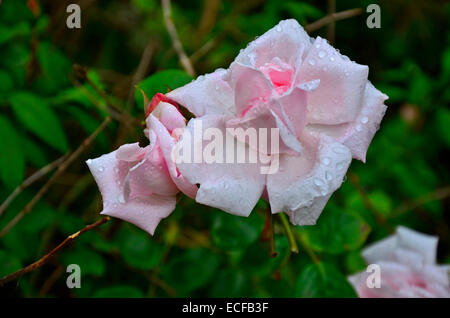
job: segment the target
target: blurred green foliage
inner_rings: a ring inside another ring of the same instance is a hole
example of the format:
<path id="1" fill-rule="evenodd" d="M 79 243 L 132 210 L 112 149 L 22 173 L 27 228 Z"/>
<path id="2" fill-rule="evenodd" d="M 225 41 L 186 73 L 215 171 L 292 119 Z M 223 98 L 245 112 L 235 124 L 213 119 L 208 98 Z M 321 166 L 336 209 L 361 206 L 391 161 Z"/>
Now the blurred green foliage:
<path id="1" fill-rule="evenodd" d="M 356 61 L 370 66 L 370 78 L 375 86 L 390 96 L 387 114 L 369 150 L 366 164 L 353 161 L 347 181 L 332 197 L 315 227 L 295 227 L 294 233 L 299 244 L 300 254 L 292 254 L 281 223 L 274 217 L 276 258 L 269 257 L 268 243 L 261 240 L 267 204 L 261 201 L 249 218 L 242 218 L 200 205 L 187 198 L 182 198 L 173 214 L 161 222 L 154 237 L 129 224 L 114 220 L 84 235 L 45 266 L 0 289 L 0 293 L 11 296 L 102 297 L 206 296 L 219 297 L 259 296 L 278 297 L 355 297 L 354 292 L 344 277 L 366 267 L 359 251 L 365 246 L 388 235 L 400 224 L 440 237 L 439 262 L 450 262 L 450 236 L 448 219 L 450 122 L 450 36 L 449 32 L 450 4 L 445 1 L 378 0 L 382 10 L 382 28 L 369 30 L 365 24 L 366 14 L 336 23 L 336 47 Z M 154 46 L 150 64 L 137 86 L 150 95 L 183 85 L 192 79 L 182 71 L 163 23 L 160 2 L 155 0 L 96 1 L 82 7 L 82 29 L 67 30 L 65 8 L 71 1 L 46 1 L 4 0 L 0 8 L 0 202 L 4 200 L 27 176 L 77 146 L 96 129 L 107 114 L 107 103 L 96 87 L 106 92 L 112 103 L 129 110 L 133 116 L 143 121 L 142 96 L 134 87 L 133 78 L 145 47 L 150 43 Z M 110 152 L 124 142 L 146 141 L 141 127 L 129 127 L 115 121 L 105 130 L 43 198 L 0 242 L 0 277 L 37 260 L 66 237 L 96 220 L 101 207 L 100 195 L 83 160 Z M 242 47 L 284 18 L 296 18 L 303 26 L 322 17 L 327 13 L 326 1 L 229 0 L 173 1 L 173 16 L 182 42 L 199 75 L 221 67 L 227 67 Z M 31 200 L 45 181 L 40 181 L 20 194 L 0 218 L 1 229 Z M 70 290 L 65 285 L 65 267 L 74 262 L 82 268 L 82 288 Z M 367 6 L 372 0 L 337 1 L 337 11 Z M 89 81 L 76 76 L 72 64 L 85 65 Z M 326 37 L 326 27 L 312 34 Z M 41 9 L 33 13 L 33 2 Z"/>

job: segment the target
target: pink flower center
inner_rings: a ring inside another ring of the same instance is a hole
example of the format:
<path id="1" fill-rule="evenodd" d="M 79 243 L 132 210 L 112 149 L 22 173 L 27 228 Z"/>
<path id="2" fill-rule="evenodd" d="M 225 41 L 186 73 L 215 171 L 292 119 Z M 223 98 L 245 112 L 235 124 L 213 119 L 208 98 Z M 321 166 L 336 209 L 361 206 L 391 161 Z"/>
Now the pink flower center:
<path id="1" fill-rule="evenodd" d="M 260 71 L 269 79 L 270 79 L 275 88 L 275 91 L 279 94 L 286 92 L 291 86 L 293 79 L 293 68 L 289 65 L 285 63 L 278 58 L 274 58 L 271 62 L 267 63 L 260 67 Z"/>

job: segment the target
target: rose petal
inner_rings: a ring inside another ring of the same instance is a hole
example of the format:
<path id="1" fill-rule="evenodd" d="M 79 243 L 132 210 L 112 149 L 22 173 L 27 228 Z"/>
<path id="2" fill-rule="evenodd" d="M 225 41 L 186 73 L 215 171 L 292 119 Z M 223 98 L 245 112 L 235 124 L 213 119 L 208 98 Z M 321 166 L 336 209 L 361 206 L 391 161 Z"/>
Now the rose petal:
<path id="1" fill-rule="evenodd" d="M 116 157 L 116 151 L 106 154 L 100 157 L 86 162 L 101 192 L 103 201 L 103 209 L 101 213 L 107 215 L 119 218 L 132 223 L 153 235 L 155 229 L 161 219 L 166 217 L 175 209 L 175 196 L 162 196 L 156 195 L 128 200 L 124 198 L 123 182 L 120 182 L 122 176 L 128 173 L 129 163 L 123 161 L 119 162 Z"/>
<path id="2" fill-rule="evenodd" d="M 291 220 L 297 224 L 310 224 L 316 220 L 321 210 L 330 196 L 341 184 L 351 161 L 351 156 L 350 151 L 346 147 L 329 137 L 312 135 L 305 133 L 301 140 L 303 146 L 303 150 L 300 156 L 296 156 L 280 155 L 280 169 L 278 173 L 267 176 L 267 188 L 271 205 L 272 213 L 287 212 L 291 212 Z M 299 216 L 309 215 L 308 219 L 303 219 Z"/>
<path id="3" fill-rule="evenodd" d="M 298 65 L 301 61 L 304 54 L 311 45 L 311 39 L 295 19 L 282 20 L 275 26 L 252 42 L 243 50 L 239 54 L 236 58 L 235 61 L 246 65 L 258 68 L 271 61 L 275 58 L 280 58 L 283 62 L 293 66 Z"/>
<path id="4" fill-rule="evenodd" d="M 177 128 L 184 128 L 186 125 L 186 120 L 177 108 L 173 105 L 169 103 L 164 102 L 160 102 L 156 108 L 152 113 L 156 117 L 160 120 L 163 125 L 167 128 L 170 133 Z"/>
<path id="5" fill-rule="evenodd" d="M 265 175 L 261 174 L 259 163 L 237 163 L 236 158 L 237 154 L 241 151 L 250 151 L 248 145 L 235 141 L 236 149 L 230 142 L 226 142 L 226 126 L 227 117 L 214 115 L 209 115 L 198 119 L 194 119 L 190 120 L 185 132 L 177 144 L 177 148 L 175 153 L 181 156 L 182 150 L 190 149 L 191 155 L 187 158 L 182 159 L 178 157 L 177 167 L 184 176 L 192 183 L 196 183 L 200 184 L 196 199 L 197 202 L 218 208 L 235 215 L 248 216 L 262 194 L 264 187 Z M 218 163 L 210 161 L 206 157 L 200 158 L 201 163 L 195 163 L 194 159 L 194 151 L 205 153 L 205 149 L 210 142 L 199 140 L 202 145 L 202 149 L 198 148 L 199 143 L 194 147 L 196 130 L 197 128 L 200 138 L 208 128 L 215 128 L 223 137 L 222 147 L 223 151 L 220 159 L 223 163 Z M 230 148 L 234 149 L 234 157 L 231 163 L 226 163 L 226 153 L 230 154 Z"/>
<path id="6" fill-rule="evenodd" d="M 171 136 L 167 130 L 159 120 L 154 116 L 151 113 L 147 118 L 146 122 L 148 127 L 155 133 L 165 160 L 169 173 L 172 179 L 175 184 L 183 193 L 192 198 L 195 198 L 197 191 L 197 187 L 189 182 L 184 176 L 180 174 L 173 160 L 172 153 L 173 149 L 175 145 L 175 140 Z"/>
<path id="7" fill-rule="evenodd" d="M 320 86 L 308 95 L 308 106 L 309 112 L 308 119 L 308 123 L 323 124 L 334 125 L 353 121 L 359 113 L 361 108 L 361 104 L 368 75 L 368 67 L 351 61 L 346 57 L 339 53 L 323 39 L 318 37 L 313 44 L 299 70 L 296 85 L 306 82 L 318 79 L 320 80 Z"/>
<path id="8" fill-rule="evenodd" d="M 214 72 L 209 74 L 199 76 L 197 79 L 186 85 L 176 89 L 166 94 L 170 98 L 186 108 L 191 112 L 198 117 L 208 114 L 217 114 L 230 115 L 234 113 L 234 95 L 228 83 L 222 79 L 227 73 L 227 71 L 223 69 L 219 69 Z"/>

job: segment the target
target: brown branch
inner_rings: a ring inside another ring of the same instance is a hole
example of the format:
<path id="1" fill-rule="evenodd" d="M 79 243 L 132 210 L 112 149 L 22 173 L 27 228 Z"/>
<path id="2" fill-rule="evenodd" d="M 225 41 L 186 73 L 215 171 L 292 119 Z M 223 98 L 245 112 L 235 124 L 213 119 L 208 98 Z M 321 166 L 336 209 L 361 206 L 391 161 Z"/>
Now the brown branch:
<path id="1" fill-rule="evenodd" d="M 185 71 L 191 76 L 195 76 L 195 72 L 190 60 L 186 54 L 180 41 L 172 18 L 171 7 L 171 0 L 162 0 L 162 5 L 164 22 L 167 30 L 171 39 L 173 47 L 177 54 L 179 58 L 181 64 Z"/>
<path id="2" fill-rule="evenodd" d="M 0 216 L 2 215 L 12 201 L 24 190 L 38 180 L 61 164 L 66 157 L 66 154 L 58 159 L 48 164 L 37 171 L 30 176 L 26 179 L 16 188 L 14 190 L 5 200 L 0 207 Z"/>
<path id="3" fill-rule="evenodd" d="M 81 154 L 94 140 L 100 132 L 102 132 L 111 121 L 111 117 L 106 117 L 104 121 L 100 125 L 89 137 L 85 139 L 75 151 L 59 166 L 57 170 L 32 199 L 4 228 L 0 232 L 0 238 L 7 234 L 9 230 L 17 224 L 26 214 L 31 212 L 34 206 L 47 192 L 50 188 L 53 183 L 63 174 L 70 164 L 78 158 Z"/>
<path id="4" fill-rule="evenodd" d="M 61 243 L 51 251 L 35 262 L 15 272 L 0 279 L 0 287 L 9 282 L 21 276 L 37 269 L 41 267 L 65 247 L 77 238 L 84 233 L 93 229 L 105 223 L 110 220 L 110 217 L 105 217 L 92 224 L 88 225 L 79 231 L 69 236 Z"/>
<path id="5" fill-rule="evenodd" d="M 275 245 L 274 233 L 273 216 L 270 208 L 269 206 L 266 210 L 266 221 L 265 226 L 262 233 L 261 240 L 264 241 L 269 241 L 269 252 L 271 257 L 275 257 L 279 254 L 276 252 Z"/>
<path id="6" fill-rule="evenodd" d="M 357 16 L 363 13 L 363 10 L 360 8 L 354 8 L 356 9 L 352 9 L 335 13 L 330 14 L 314 22 L 309 24 L 304 27 L 307 32 L 312 32 L 316 31 L 329 24 L 341 20 Z"/>
<path id="7" fill-rule="evenodd" d="M 331 44 L 333 44 L 335 40 L 335 35 L 336 23 L 334 19 L 333 21 L 328 24 L 327 29 L 326 36 L 328 40 Z M 336 0 L 327 0 L 327 14 L 329 15 L 333 15 L 336 11 Z"/>
<path id="8" fill-rule="evenodd" d="M 132 81 L 130 87 L 130 91 L 128 96 L 126 110 L 129 111 L 133 102 L 135 94 L 135 86 L 144 78 L 145 74 L 149 67 L 151 59 L 155 50 L 155 45 L 153 41 L 150 41 L 145 48 L 142 54 L 139 64 L 135 73 L 132 78 Z"/>
<path id="9" fill-rule="evenodd" d="M 404 213 L 415 209 L 425 204 L 438 200 L 442 200 L 450 196 L 450 186 L 445 187 L 437 189 L 435 191 L 425 194 L 421 196 L 416 199 L 412 200 L 401 205 L 396 209 L 393 212 L 389 217 L 390 218 L 396 217 Z"/>

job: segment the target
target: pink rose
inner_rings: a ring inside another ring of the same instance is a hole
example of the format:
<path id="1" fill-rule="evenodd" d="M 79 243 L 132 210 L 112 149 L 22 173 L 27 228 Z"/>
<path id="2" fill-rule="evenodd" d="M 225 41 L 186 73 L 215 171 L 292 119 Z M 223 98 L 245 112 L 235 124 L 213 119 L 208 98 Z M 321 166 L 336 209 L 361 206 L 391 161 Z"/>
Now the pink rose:
<path id="1" fill-rule="evenodd" d="M 228 70 L 219 69 L 167 94 L 169 98 L 186 107 L 199 118 L 190 121 L 179 143 L 190 142 L 183 137 L 187 134 L 193 134 L 195 125 L 201 121 L 203 132 L 209 128 L 218 128 L 226 135 L 226 128 L 279 128 L 280 146 L 276 152 L 269 146 L 255 149 L 269 156 L 269 160 L 279 160 L 279 170 L 274 174 L 261 174 L 261 162 L 251 163 L 195 163 L 177 162 L 178 169 L 192 184 L 201 184 L 196 197 L 197 202 L 216 207 L 233 214 L 248 216 L 261 196 L 269 200 L 272 213 L 287 212 L 292 223 L 303 225 L 314 224 L 332 193 L 340 186 L 353 157 L 364 161 L 367 149 L 380 123 L 386 109 L 384 102 L 387 98 L 368 81 L 368 67 L 351 61 L 332 47 L 322 38 L 311 39 L 295 20 L 284 20 L 242 50 Z M 250 145 L 244 141 L 236 146 L 248 149 Z M 268 145 L 277 141 L 268 136 Z"/>
<path id="2" fill-rule="evenodd" d="M 102 194 L 103 202 L 103 214 L 119 218 L 132 223 L 153 235 L 154 231 L 161 219 L 166 217 L 175 209 L 176 199 L 176 194 L 180 191 L 193 198 L 196 194 L 197 187 L 191 184 L 180 174 L 170 156 L 170 153 L 178 137 L 170 135 L 175 128 L 181 128 L 185 126 L 185 119 L 174 105 L 166 102 L 160 102 L 152 111 L 147 118 L 147 127 L 146 132 L 151 144 L 143 148 L 136 143 L 123 145 L 117 150 L 87 162 Z"/>
<path id="3" fill-rule="evenodd" d="M 450 297 L 450 288 L 448 274 L 449 266 L 440 266 L 435 263 L 438 239 L 437 237 L 425 235 L 403 227 L 399 227 L 395 234 L 365 249 L 362 254 L 368 264 L 376 264 L 380 266 L 380 288 L 369 288 L 368 280 L 371 273 L 364 271 L 349 277 L 349 280 L 356 290 L 359 297 L 366 298 L 385 298 L 404 297 L 421 298 Z"/>

